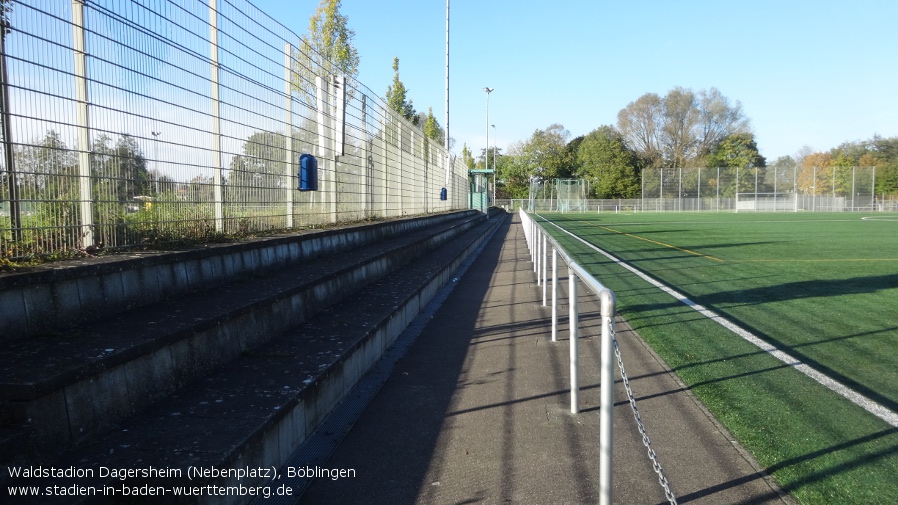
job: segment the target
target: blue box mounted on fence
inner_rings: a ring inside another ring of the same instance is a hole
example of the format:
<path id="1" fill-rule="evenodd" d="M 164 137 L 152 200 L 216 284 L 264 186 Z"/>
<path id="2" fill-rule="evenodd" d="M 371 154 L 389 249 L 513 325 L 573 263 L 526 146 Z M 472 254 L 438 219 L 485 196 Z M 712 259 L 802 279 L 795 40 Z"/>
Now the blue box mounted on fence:
<path id="1" fill-rule="evenodd" d="M 446 201 L 447 199 L 447 188 L 443 187 L 440 191 L 440 200 L 442 201 Z"/>
<path id="2" fill-rule="evenodd" d="M 299 156 L 298 191 L 318 191 L 317 165 L 317 159 L 312 155 L 308 153 L 305 153 Z"/>

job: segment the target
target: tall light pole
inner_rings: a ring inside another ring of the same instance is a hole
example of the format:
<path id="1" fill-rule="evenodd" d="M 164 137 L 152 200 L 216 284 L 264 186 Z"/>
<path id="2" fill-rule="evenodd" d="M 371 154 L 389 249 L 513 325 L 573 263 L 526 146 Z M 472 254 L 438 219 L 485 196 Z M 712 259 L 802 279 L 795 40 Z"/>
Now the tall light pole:
<path id="1" fill-rule="evenodd" d="M 485 154 L 485 169 L 489 169 L 488 158 L 489 134 L 489 97 L 491 92 L 494 91 L 494 88 L 484 87 L 484 91 L 487 93 L 486 108 L 486 146 L 484 156 Z"/>
<path id="2" fill-rule="evenodd" d="M 447 158 L 449 155 L 449 103 L 450 97 L 449 93 L 450 87 L 449 75 L 450 65 L 450 55 L 449 51 L 450 45 L 450 0 L 446 0 L 446 53 L 445 62 L 446 62 L 445 75 L 445 146 L 447 153 Z"/>
<path id="3" fill-rule="evenodd" d="M 497 142 L 496 128 L 495 125 L 491 125 L 493 129 L 494 133 L 494 145 L 493 162 L 494 160 L 493 167 L 494 172 L 493 195 L 493 202 L 495 206 L 496 198 L 497 174 L 496 154 L 497 148 L 496 144 Z"/>
<path id="4" fill-rule="evenodd" d="M 484 87 L 484 91 L 487 93 L 486 108 L 486 145 L 484 155 L 485 169 L 488 170 L 489 168 L 488 158 L 489 136 L 489 97 L 491 92 L 494 91 L 494 88 Z"/>

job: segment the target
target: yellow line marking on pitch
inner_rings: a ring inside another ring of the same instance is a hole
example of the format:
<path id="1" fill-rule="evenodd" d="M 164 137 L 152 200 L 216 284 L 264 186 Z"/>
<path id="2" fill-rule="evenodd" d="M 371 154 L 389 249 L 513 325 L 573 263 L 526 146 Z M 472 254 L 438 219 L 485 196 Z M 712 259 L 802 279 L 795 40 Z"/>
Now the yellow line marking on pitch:
<path id="1" fill-rule="evenodd" d="M 724 260 L 719 258 L 682 248 L 672 245 L 650 239 L 637 235 L 616 230 L 605 226 L 597 225 L 600 228 L 614 233 L 623 235 L 645 241 L 654 244 L 684 252 L 693 255 L 710 259 L 719 262 L 724 262 Z M 590 224 L 585 222 L 584 222 L 586 224 Z"/>
<path id="2" fill-rule="evenodd" d="M 887 262 L 898 261 L 898 258 L 842 258 L 840 259 L 753 259 L 739 260 L 738 262 L 744 263 L 751 262 Z"/>

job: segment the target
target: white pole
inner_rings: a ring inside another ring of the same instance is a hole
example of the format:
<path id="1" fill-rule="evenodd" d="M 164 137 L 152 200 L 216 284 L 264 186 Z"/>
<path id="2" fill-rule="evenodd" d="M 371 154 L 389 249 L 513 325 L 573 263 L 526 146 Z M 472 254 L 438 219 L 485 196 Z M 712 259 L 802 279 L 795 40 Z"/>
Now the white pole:
<path id="1" fill-rule="evenodd" d="M 542 229 L 538 228 L 537 229 L 536 257 L 537 259 L 536 264 L 537 284 L 539 287 L 542 283 L 542 279 L 541 277 L 542 271 L 541 267 L 544 260 L 541 253 L 542 251 L 542 245 L 544 241 L 544 234 Z"/>
<path id="2" fill-rule="evenodd" d="M 552 338 L 552 342 L 557 342 L 558 324 L 558 299 L 557 295 L 558 281 L 558 272 L 557 263 L 558 253 L 557 249 L 553 246 L 552 255 L 552 328 L 551 332 Z"/>
<path id="3" fill-rule="evenodd" d="M 81 248 L 87 249 L 95 245 L 93 216 L 94 210 L 90 168 L 90 142 L 86 50 L 87 50 L 84 27 L 85 19 L 84 12 L 85 6 L 83 0 L 74 0 L 72 4 L 72 17 L 74 64 L 75 75 L 77 128 L 79 189 L 79 206 L 81 225 Z"/>
<path id="4" fill-rule="evenodd" d="M 217 0 L 209 0 L 210 34 L 211 82 L 213 145 L 213 192 L 215 223 L 215 231 L 220 232 L 224 231 L 223 203 L 222 190 L 222 166 L 221 159 L 222 155 L 221 138 L 220 97 L 219 76 L 220 78 L 218 32 L 218 21 Z"/>
<path id="5" fill-rule="evenodd" d="M 285 128 L 286 132 L 285 139 L 285 167 L 284 180 L 286 181 L 285 196 L 285 212 L 286 218 L 285 225 L 288 229 L 293 228 L 294 206 L 294 180 L 293 148 L 292 124 L 293 120 L 292 101 L 292 45 L 286 42 L 284 51 L 285 57 Z"/>
<path id="6" fill-rule="evenodd" d="M 542 261 L 543 295 L 543 301 L 542 305 L 545 306 L 547 305 L 547 234 L 544 234 L 542 245 Z"/>
<path id="7" fill-rule="evenodd" d="M 613 432 L 614 379 L 613 321 L 615 314 L 615 298 L 613 292 L 605 288 L 600 294 L 602 323 L 600 375 L 600 448 L 599 493 L 601 505 L 611 505 L 612 501 Z"/>
<path id="8" fill-rule="evenodd" d="M 447 159 L 448 161 L 450 147 L 449 142 L 449 124 L 450 82 L 449 78 L 450 74 L 450 0 L 446 0 L 446 46 L 445 93 L 445 137 L 444 142 L 447 153 Z M 447 170 L 447 185 L 448 183 L 448 168 Z"/>
<path id="9" fill-rule="evenodd" d="M 578 338 L 578 326 L 577 279 L 573 269 L 569 268 L 569 303 L 570 307 L 569 312 L 570 340 L 570 357 L 571 409 L 571 413 L 579 413 L 579 403 Z"/>

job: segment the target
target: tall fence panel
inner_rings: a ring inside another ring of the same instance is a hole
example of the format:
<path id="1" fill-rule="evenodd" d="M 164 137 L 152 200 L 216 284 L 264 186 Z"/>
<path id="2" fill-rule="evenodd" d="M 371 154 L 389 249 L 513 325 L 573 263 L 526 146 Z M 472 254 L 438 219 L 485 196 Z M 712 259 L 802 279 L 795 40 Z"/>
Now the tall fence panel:
<path id="1" fill-rule="evenodd" d="M 768 167 L 734 167 L 668 168 L 646 169 L 642 172 L 642 194 L 639 206 L 643 211 L 748 211 L 771 212 L 822 211 L 826 212 L 895 210 L 895 195 L 879 195 L 875 194 L 876 176 L 874 167 L 795 167 L 790 168 Z"/>
<path id="2" fill-rule="evenodd" d="M 467 171 L 462 163 L 408 122 L 392 112 L 383 99 L 352 78 L 335 74 L 302 49 L 300 37 L 245 0 L 171 1 L 167 0 L 9 1 L 10 30 L 0 44 L 3 140 L 0 170 L 0 257 L 9 258 L 232 235 L 331 223 L 445 211 L 468 207 Z M 297 191 L 298 158 L 305 153 L 318 157 L 318 191 Z M 447 187 L 448 200 L 440 200 L 441 188 Z"/>

